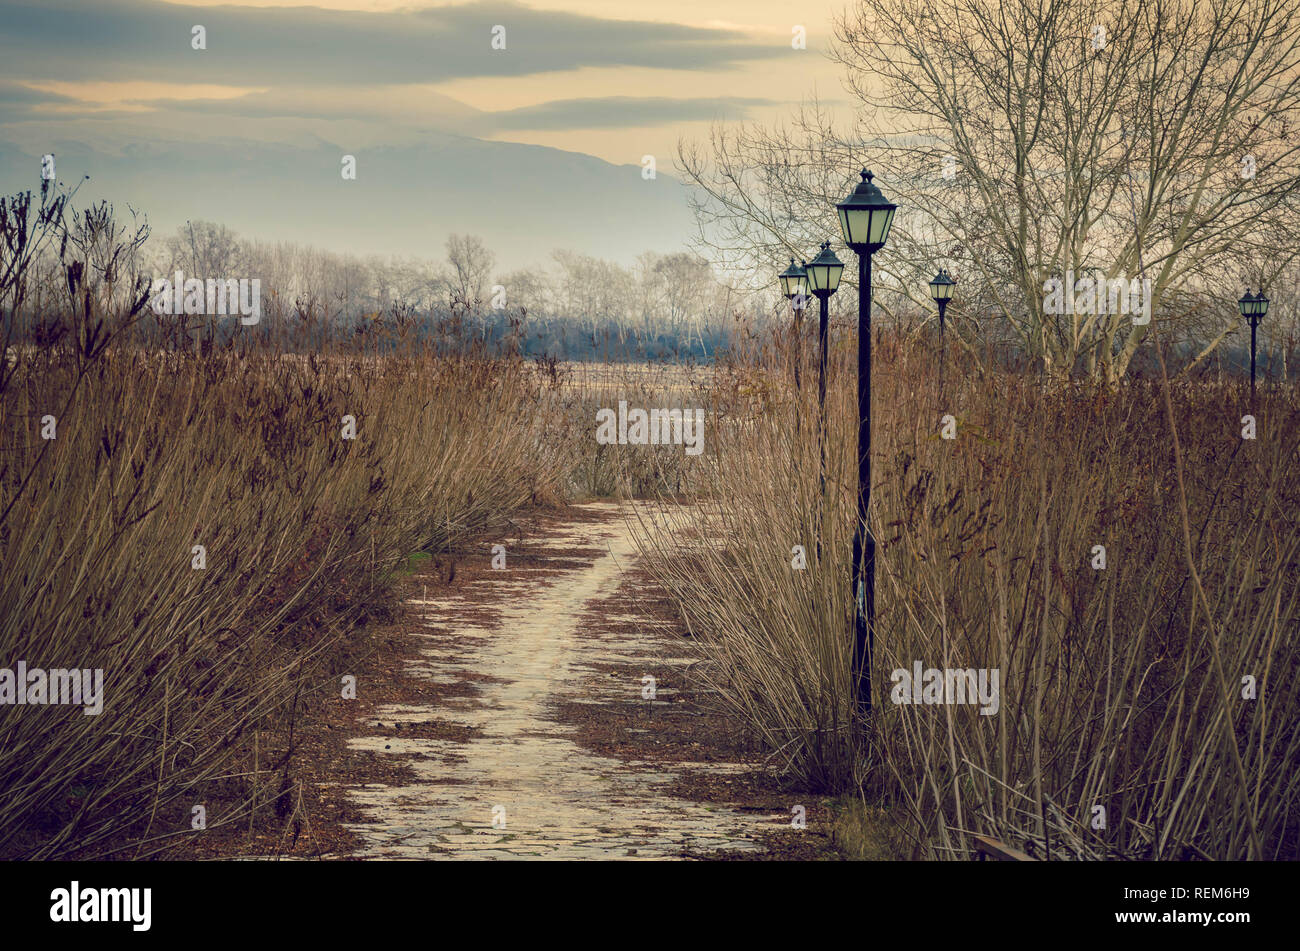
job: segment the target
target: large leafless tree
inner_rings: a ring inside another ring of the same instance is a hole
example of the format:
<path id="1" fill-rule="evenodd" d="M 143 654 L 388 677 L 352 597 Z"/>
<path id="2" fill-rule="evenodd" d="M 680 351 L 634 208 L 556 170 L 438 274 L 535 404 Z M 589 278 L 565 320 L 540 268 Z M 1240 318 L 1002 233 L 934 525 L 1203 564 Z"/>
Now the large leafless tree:
<path id="1" fill-rule="evenodd" d="M 851 128 L 837 127 L 819 103 L 806 104 L 785 127 L 716 129 L 709 147 L 683 146 L 680 162 L 697 189 L 702 241 L 725 264 L 770 267 L 836 233 L 833 205 L 848 191 L 858 166 L 869 165 L 900 211 L 886 254 L 877 256 L 885 306 L 909 296 L 923 305 L 925 277 L 942 263 L 960 271 L 966 313 L 1002 317 L 1025 351 L 1039 357 L 1050 374 L 1084 371 L 1113 381 L 1123 376 L 1153 324 L 1134 323 L 1128 314 L 1048 314 L 1044 282 L 1067 274 L 1150 279 L 1153 323 L 1198 340 L 1201 360 L 1238 324 L 1234 301 L 1246 283 L 1267 283 L 1295 259 L 1300 168 L 1294 136 L 1300 119 L 1300 0 L 864 0 L 839 18 L 834 52 L 856 107 Z"/>

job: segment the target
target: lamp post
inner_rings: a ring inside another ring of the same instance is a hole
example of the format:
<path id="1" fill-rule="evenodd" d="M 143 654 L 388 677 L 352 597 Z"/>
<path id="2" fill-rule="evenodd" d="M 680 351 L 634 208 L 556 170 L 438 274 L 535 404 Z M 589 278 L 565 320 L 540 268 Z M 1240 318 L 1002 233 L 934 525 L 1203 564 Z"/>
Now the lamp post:
<path id="1" fill-rule="evenodd" d="M 859 257 L 858 381 L 859 428 L 858 439 L 858 492 L 851 572 L 851 588 L 855 601 L 854 665 L 856 674 L 858 706 L 868 713 L 871 709 L 871 660 L 874 644 L 875 604 L 874 594 L 875 542 L 869 528 L 871 478 L 871 256 L 886 243 L 897 206 L 889 202 L 872 182 L 873 174 L 863 168 L 860 182 L 846 199 L 836 206 L 845 242 Z"/>
<path id="2" fill-rule="evenodd" d="M 1261 291 L 1256 295 L 1252 295 L 1248 287 L 1243 297 L 1238 300 L 1240 315 L 1249 321 L 1251 329 L 1251 371 L 1250 375 L 1252 401 L 1255 395 L 1256 367 L 1256 333 L 1259 322 L 1267 313 L 1269 300 Z"/>
<path id="3" fill-rule="evenodd" d="M 821 552 L 821 510 L 825 495 L 825 405 L 828 352 L 828 299 L 838 288 L 844 265 L 832 251 L 828 241 L 822 244 L 820 252 L 813 261 L 805 265 L 808 288 L 820 301 L 818 398 L 819 402 L 819 424 L 818 437 L 820 464 L 820 489 L 817 531 L 817 554 L 819 559 Z"/>
<path id="4" fill-rule="evenodd" d="M 791 257 L 788 269 L 778 275 L 782 294 L 791 301 L 794 315 L 794 379 L 797 394 L 801 389 L 800 357 L 801 325 L 807 297 L 807 276 L 804 268 L 795 264 Z"/>
<path id="5" fill-rule="evenodd" d="M 944 333 L 946 308 L 953 295 L 956 282 L 949 274 L 946 268 L 941 268 L 937 275 L 930 281 L 929 286 L 932 299 L 936 302 L 938 309 L 940 333 L 940 392 L 941 398 L 943 393 L 944 345 Z"/>

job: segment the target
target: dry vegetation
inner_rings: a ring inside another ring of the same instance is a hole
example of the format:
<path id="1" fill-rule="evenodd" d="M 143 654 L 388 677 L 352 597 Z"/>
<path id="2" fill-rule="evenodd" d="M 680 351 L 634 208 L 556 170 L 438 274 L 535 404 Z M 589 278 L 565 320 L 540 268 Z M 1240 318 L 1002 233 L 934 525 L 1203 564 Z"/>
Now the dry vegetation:
<path id="1" fill-rule="evenodd" d="M 297 798 L 295 720 L 312 699 L 335 697 L 365 641 L 359 626 L 384 613 L 392 574 L 416 552 L 447 553 L 502 527 L 521 510 L 584 495 L 637 491 L 679 478 L 681 448 L 663 447 L 621 458 L 590 438 L 595 408 L 623 398 L 660 406 L 659 373 L 641 372 L 631 387 L 596 378 L 578 386 L 554 361 L 530 364 L 508 348 L 487 352 L 459 321 L 400 319 L 355 335 L 316 312 L 193 348 L 182 318 L 157 331 L 140 287 L 116 278 L 142 239 L 96 221 L 79 242 L 65 240 L 64 197 L 47 190 L 0 206 L 0 303 L 7 336 L 0 377 L 0 666 L 104 670 L 104 712 L 88 717 L 76 706 L 7 707 L 0 727 L 0 858 L 145 857 L 175 846 L 191 833 L 191 807 L 206 802 L 208 829 L 288 819 Z M 344 439 L 345 417 L 354 418 L 356 439 Z"/>
<path id="2" fill-rule="evenodd" d="M 104 668 L 107 700 L 99 717 L 64 707 L 32 707 L 5 717 L 0 752 L 0 851 L 13 857 L 91 854 L 128 836 L 144 854 L 188 824 L 189 809 L 214 782 L 239 785 L 244 807 L 273 799 L 289 780 L 289 764 L 259 760 L 257 732 L 304 693 L 340 690 L 331 647 L 378 603 L 382 575 L 413 551 L 441 551 L 508 518 L 523 506 L 559 499 L 563 469 L 539 418 L 518 410 L 538 402 L 539 385 L 518 361 L 442 357 L 302 359 L 264 352 L 183 360 L 113 347 L 83 367 L 64 350 L 18 353 L 4 395 L 0 601 L 0 640 L 5 658 L 45 667 Z M 47 413 L 58 417 L 57 439 L 41 440 L 38 422 Z M 342 416 L 356 416 L 357 439 L 342 439 Z M 206 550 L 206 568 L 192 568 L 196 544 Z"/>
<path id="3" fill-rule="evenodd" d="M 839 349 L 833 361 L 825 497 L 820 493 L 815 384 L 797 402 L 772 351 L 722 364 L 715 372 L 599 373 L 448 347 L 399 347 L 379 359 L 358 345 L 307 358 L 275 348 L 180 356 L 112 340 L 91 357 L 71 344 L 9 350 L 0 472 L 0 643 L 5 657 L 47 667 L 103 667 L 108 701 L 99 717 L 64 707 L 31 707 L 2 721 L 0 848 L 8 857 L 149 856 L 187 836 L 192 803 L 222 801 L 218 824 L 285 815 L 294 781 L 292 719 L 307 696 L 337 693 L 358 625 L 383 612 L 387 577 L 413 552 L 448 552 L 528 508 L 596 494 L 692 500 L 670 529 L 645 538 L 653 566 L 695 634 L 723 700 L 765 740 L 775 765 L 816 788 L 861 797 L 836 826 L 843 841 L 890 841 L 893 855 L 964 857 L 971 832 L 989 833 L 1050 857 L 1296 858 L 1298 599 L 1300 409 L 1290 388 L 1261 391 L 1258 440 L 1239 438 L 1248 397 L 1236 386 L 1162 385 L 1043 390 L 1036 378 L 949 365 L 948 397 L 940 401 L 925 347 L 886 340 L 877 353 L 875 514 L 879 542 L 874 719 L 853 722 L 847 580 L 854 485 L 852 355 Z M 708 406 L 705 455 L 687 458 L 679 447 L 598 447 L 590 436 L 595 407 L 634 404 Z M 1002 676 L 1001 712 L 985 718 L 972 707 L 891 705 L 888 672 L 916 661 L 939 667 L 998 667 Z M 955 441 L 938 437 L 945 411 L 959 421 Z M 57 439 L 41 440 L 39 420 L 57 416 Z M 791 569 L 792 546 L 806 546 L 808 570 Z M 341 439 L 342 416 L 356 416 L 358 439 Z M 1243 676 L 1257 679 L 1258 700 L 1242 699 Z M 1108 548 L 1104 571 L 1089 564 L 1096 544 Z M 1093 806 L 1106 807 L 1107 828 L 1092 829 Z M 193 545 L 205 546 L 207 568 L 192 568 Z"/>
<path id="4" fill-rule="evenodd" d="M 874 714 L 866 725 L 852 720 L 848 581 L 856 472 L 853 355 L 839 351 L 832 367 L 826 495 L 820 495 L 815 386 L 806 384 L 802 404 L 772 402 L 751 424 L 733 432 L 716 428 L 710 463 L 691 484 L 700 508 L 646 538 L 658 577 L 669 587 L 710 660 L 714 684 L 730 706 L 764 736 L 776 763 L 818 787 L 860 795 L 905 830 L 915 857 L 966 857 L 971 832 L 990 834 L 1052 858 L 1297 858 L 1300 743 L 1300 585 L 1300 405 L 1292 388 L 1261 390 L 1256 441 L 1240 438 L 1249 397 L 1240 386 L 1149 384 L 1044 390 L 1036 378 L 949 366 L 947 399 L 938 399 L 932 352 L 886 340 L 876 357 L 873 515 L 878 539 Z M 927 666 L 1000 669 L 1001 711 L 989 717 L 966 705 L 906 706 L 889 702 L 890 670 Z M 945 412 L 959 422 L 956 440 L 939 438 Z M 792 570 L 792 546 L 806 546 L 808 569 Z M 1107 568 L 1091 567 L 1094 545 L 1107 547 Z M 1247 674 L 1257 682 L 1258 699 L 1242 699 Z M 1106 828 L 1093 829 L 1094 806 L 1106 807 Z"/>
<path id="5" fill-rule="evenodd" d="M 863 854 L 964 857 L 971 832 L 989 833 L 1044 857 L 1298 858 L 1299 706 L 1300 405 L 1293 387 L 1263 387 L 1253 411 L 1241 386 L 1195 382 L 1044 388 L 1039 379 L 949 358 L 947 395 L 939 396 L 932 353 L 920 343 L 886 336 L 876 350 L 874 523 L 879 541 L 874 715 L 860 723 L 851 709 L 848 567 L 856 478 L 853 356 L 842 333 L 833 356 L 822 490 L 814 365 L 806 345 L 802 397 L 794 401 L 787 362 L 769 340 L 710 369 L 596 371 L 476 349 L 455 324 L 415 335 L 406 324 L 339 339 L 315 318 L 192 352 L 183 333 L 137 337 L 143 299 L 112 283 L 114 254 L 59 263 L 67 291 L 47 286 L 35 334 L 6 348 L 0 372 L 0 656 L 7 664 L 104 669 L 107 700 L 98 717 L 67 707 L 27 707 L 0 718 L 0 856 L 148 857 L 186 837 L 192 803 L 222 802 L 208 826 L 285 816 L 294 784 L 294 719 L 305 697 L 337 695 L 361 624 L 384 608 L 387 579 L 413 552 L 445 553 L 500 527 L 522 509 L 590 496 L 625 495 L 694 502 L 645 540 L 652 566 L 696 636 L 722 700 L 766 742 L 775 765 L 814 787 L 862 798 L 842 815 L 836 835 Z M 597 446 L 592 434 L 595 408 L 631 405 L 706 408 L 705 454 L 688 458 L 679 446 Z M 999 669 L 1002 709 L 992 717 L 965 706 L 896 706 L 888 701 L 889 671 L 923 665 Z M 14 268 L 0 267 L 0 303 L 12 314 L 23 302 Z M 890 825 L 889 831 L 854 832 L 852 816 Z M 1241 416 L 1258 417 L 1258 439 L 1241 439 Z M 955 441 L 938 435 L 944 413 L 958 421 Z M 793 545 L 807 549 L 807 570 L 791 568 Z M 1090 566 L 1093 546 L 1107 546 L 1106 569 Z M 357 439 L 342 439 L 343 416 L 355 416 Z M 57 438 L 41 438 L 44 416 L 56 417 Z M 22 242 L 0 264 L 36 253 Z M 1257 698 L 1243 699 L 1244 677 L 1256 680 Z M 1095 806 L 1106 808 L 1106 828 L 1092 827 Z"/>

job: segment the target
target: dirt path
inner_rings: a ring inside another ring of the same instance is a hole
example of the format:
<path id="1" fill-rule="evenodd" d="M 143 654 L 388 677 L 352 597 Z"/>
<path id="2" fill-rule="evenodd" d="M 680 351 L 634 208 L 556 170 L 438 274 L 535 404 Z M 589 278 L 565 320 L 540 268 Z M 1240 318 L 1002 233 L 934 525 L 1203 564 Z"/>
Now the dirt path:
<path id="1" fill-rule="evenodd" d="M 707 718 L 692 707 L 685 667 L 690 663 L 686 642 L 641 608 L 634 543 L 617 504 L 597 503 L 577 507 L 573 517 L 556 523 L 520 557 L 507 545 L 507 569 L 480 571 L 445 599 L 408 602 L 424 618 L 417 674 L 429 683 L 429 700 L 382 707 L 366 725 L 385 734 L 354 737 L 350 748 L 399 758 L 417 778 L 407 785 L 374 784 L 348 792 L 366 820 L 347 827 L 364 842 L 358 856 L 428 858 L 666 858 L 724 850 L 759 852 L 762 833 L 791 826 L 789 806 L 772 796 L 768 809 L 751 801 L 739 808 L 680 797 L 683 781 L 725 789 L 755 764 L 729 761 L 682 731 Z M 656 698 L 643 699 L 644 674 L 656 675 Z M 601 755 L 593 736 L 604 736 L 615 755 Z M 437 736 L 430 739 L 428 725 L 437 723 Z M 690 756 L 714 758 L 692 763 Z"/>

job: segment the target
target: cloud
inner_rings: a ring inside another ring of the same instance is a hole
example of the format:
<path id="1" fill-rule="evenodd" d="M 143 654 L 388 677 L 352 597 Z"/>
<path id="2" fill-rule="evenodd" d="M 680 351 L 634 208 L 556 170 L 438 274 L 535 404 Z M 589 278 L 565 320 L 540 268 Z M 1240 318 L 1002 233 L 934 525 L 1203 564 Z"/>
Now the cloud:
<path id="1" fill-rule="evenodd" d="M 82 101 L 74 97 L 38 89 L 20 83 L 0 80 L 0 125 L 11 123 L 55 119 L 62 121 L 127 117 L 134 114 L 124 110 L 108 110 L 85 106 Z"/>
<path id="2" fill-rule="evenodd" d="M 681 122 L 746 119 L 752 108 L 780 104 L 771 99 L 732 97 L 701 98 L 641 97 L 604 97 L 561 99 L 509 110 L 485 112 L 425 88 L 412 86 L 366 87 L 283 88 L 218 99 L 150 98 L 124 100 L 124 105 L 143 107 L 156 111 L 247 119 L 291 119 L 365 122 L 417 126 L 477 136 L 489 136 L 504 132 L 650 127 Z"/>
<path id="3" fill-rule="evenodd" d="M 503 130 L 545 130 L 611 128 L 649 126 L 701 120 L 746 118 L 751 107 L 775 105 L 775 101 L 766 99 L 729 97 L 684 99 L 661 97 L 606 97 L 555 100 L 531 106 L 491 113 L 489 117 Z"/>
<path id="4" fill-rule="evenodd" d="M 782 44 L 751 41 L 730 30 L 700 28 L 677 24 L 603 19 L 588 15 L 530 8 L 513 2 L 481 2 L 429 9 L 377 13 L 313 8 L 187 7 L 147 0 L 0 0 L 0 75 L 33 80 L 142 80 L 270 86 L 281 84 L 387 84 L 432 83 L 467 77 L 523 76 L 588 67 L 625 66 L 686 70 L 716 70 L 784 54 Z M 191 49 L 191 28 L 197 24 L 206 28 L 206 50 Z M 506 49 L 491 49 L 492 30 L 497 24 L 506 28 Z"/>
<path id="5" fill-rule="evenodd" d="M 130 100 L 131 103 L 161 110 L 176 110 L 189 113 L 250 118 L 276 118 L 377 121 L 442 119 L 450 123 L 469 123 L 479 121 L 485 114 L 450 97 L 417 87 L 381 87 L 318 86 L 309 88 L 280 88 L 220 99 L 150 98 Z"/>
<path id="6" fill-rule="evenodd" d="M 71 97 L 30 87 L 22 83 L 0 80 L 0 101 L 8 105 L 32 105 L 62 103 L 72 103 L 78 101 Z"/>

